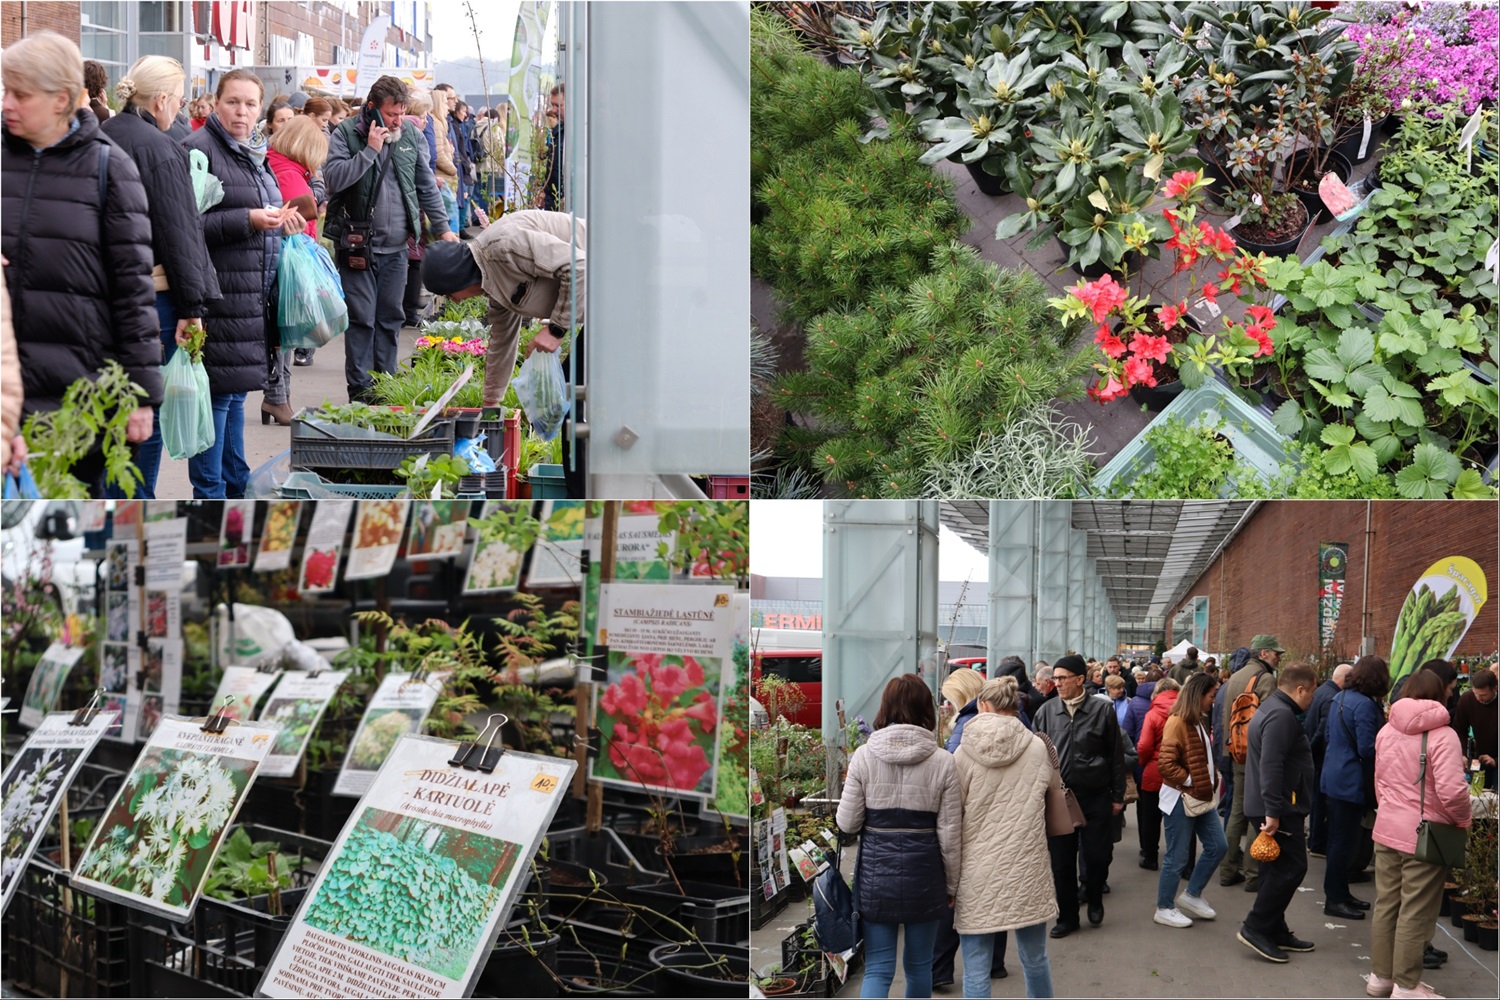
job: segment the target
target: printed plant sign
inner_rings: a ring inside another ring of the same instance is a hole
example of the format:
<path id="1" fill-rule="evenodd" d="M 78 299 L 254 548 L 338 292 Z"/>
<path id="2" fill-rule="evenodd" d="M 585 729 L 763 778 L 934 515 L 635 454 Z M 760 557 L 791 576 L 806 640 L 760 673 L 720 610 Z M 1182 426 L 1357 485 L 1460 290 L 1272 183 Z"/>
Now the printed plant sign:
<path id="1" fill-rule="evenodd" d="M 540 532 L 533 550 L 531 567 L 527 577 L 528 586 L 578 586 L 580 582 L 580 559 L 585 537 L 585 500 L 546 500 L 542 505 Z"/>
<path id="2" fill-rule="evenodd" d="M 106 590 L 123 592 L 131 586 L 130 573 L 130 549 L 134 543 L 123 541 L 113 541 L 106 546 Z M 120 523 L 117 517 L 116 524 Z"/>
<path id="3" fill-rule="evenodd" d="M 39 726 L 47 714 L 56 708 L 59 697 L 69 674 L 83 653 L 83 649 L 52 643 L 36 664 L 26 691 L 19 716 L 19 724 L 31 728 Z"/>
<path id="4" fill-rule="evenodd" d="M 261 671 L 253 667 L 232 666 L 226 667 L 210 705 L 210 714 L 216 714 L 223 708 L 226 717 L 237 720 L 246 720 L 254 717 L 254 708 L 261 698 L 275 683 L 281 675 L 280 671 Z M 233 700 L 225 709 L 224 704 L 226 696 L 233 696 Z"/>
<path id="5" fill-rule="evenodd" d="M 300 500 L 270 501 L 259 547 L 254 561 L 253 570 L 257 572 L 267 572 L 283 570 L 289 568 L 302 505 Z"/>
<path id="6" fill-rule="evenodd" d="M 288 671 L 259 715 L 258 722 L 281 726 L 272 748 L 261 768 L 261 773 L 268 777 L 287 777 L 295 773 L 309 740 L 329 702 L 347 676 L 346 671 L 321 671 L 315 674 Z"/>
<path id="7" fill-rule="evenodd" d="M 324 500 L 317 503 L 304 548 L 303 562 L 298 587 L 300 593 L 330 592 L 336 584 L 339 562 L 354 500 Z"/>
<path id="8" fill-rule="evenodd" d="M 106 738 L 119 740 L 125 738 L 124 734 L 127 729 L 134 734 L 134 720 L 129 709 L 129 704 L 127 696 L 122 694 L 107 694 L 103 700 L 104 712 L 112 716 L 115 721 L 106 728 L 104 734 Z"/>
<path id="9" fill-rule="evenodd" d="M 371 781 L 402 737 L 419 733 L 441 690 L 446 674 L 430 674 L 422 683 L 409 683 L 410 673 L 391 673 L 386 676 L 370 702 L 352 741 L 334 790 L 335 795 L 362 796 L 369 789 Z"/>
<path id="10" fill-rule="evenodd" d="M 131 637 L 131 620 L 129 595 L 124 592 L 108 592 L 106 606 L 105 640 L 112 642 L 129 642 Z"/>
<path id="11" fill-rule="evenodd" d="M 147 638 L 175 638 L 181 636 L 181 593 L 174 591 L 147 591 Z"/>
<path id="12" fill-rule="evenodd" d="M 475 550 L 466 574 L 463 593 L 472 594 L 513 591 L 520 586 L 521 569 L 525 553 L 514 549 L 500 540 L 486 540 L 481 533 L 476 543 Z M 488 515 L 493 508 L 487 503 L 482 510 L 482 516 Z"/>
<path id="13" fill-rule="evenodd" d="M 492 774 L 449 767 L 456 743 L 410 735 L 395 744 L 351 821 L 346 825 L 270 963 L 256 993 L 270 997 L 381 996 L 468 997 L 485 965 L 541 838 L 561 800 L 576 763 L 507 751 Z"/>
<path id="14" fill-rule="evenodd" d="M 1389 660 L 1389 671 L 1393 682 L 1410 674 L 1428 660 L 1436 658 L 1446 659 L 1452 654 L 1487 600 L 1487 582 L 1483 570 L 1472 560 L 1462 557 L 1447 557 L 1430 566 L 1415 583 L 1400 611 Z"/>
<path id="15" fill-rule="evenodd" d="M 223 504 L 223 513 L 221 525 L 220 548 L 217 564 L 218 568 L 245 567 L 250 566 L 249 549 L 253 531 L 254 500 L 225 500 Z"/>
<path id="16" fill-rule="evenodd" d="M 622 501 L 615 541 L 614 580 L 668 581 L 672 575 L 670 556 L 675 547 L 676 533 L 660 531 L 657 501 Z M 603 522 L 602 516 L 590 516 L 586 522 L 585 546 L 595 561 L 601 557 Z"/>
<path id="17" fill-rule="evenodd" d="M 748 818 L 750 814 L 749 787 L 749 639 L 750 599 L 748 593 L 736 593 L 733 598 L 734 626 L 732 651 L 733 677 L 724 677 L 720 722 L 717 731 L 718 749 L 717 754 L 714 810 L 726 816 Z"/>
<path id="18" fill-rule="evenodd" d="M 124 692 L 129 678 L 132 647 L 121 644 L 105 643 L 102 647 L 100 674 L 98 686 L 107 692 Z"/>
<path id="19" fill-rule="evenodd" d="M 358 504 L 354 533 L 354 540 L 345 574 L 345 580 L 372 578 L 387 575 L 394 564 L 405 527 L 407 512 L 410 505 L 408 501 L 367 501 Z"/>
<path id="20" fill-rule="evenodd" d="M 97 742 L 117 719 L 114 714 L 101 712 L 86 726 L 70 726 L 73 713 L 58 713 L 44 718 L 0 778 L 0 861 L 0 911 L 7 907 L 22 872 L 34 852 L 73 778 Z"/>
<path id="21" fill-rule="evenodd" d="M 166 591 L 179 596 L 183 582 L 183 565 L 186 558 L 186 536 L 187 518 L 173 518 L 147 524 L 145 528 L 147 548 L 144 582 L 146 589 Z"/>
<path id="22" fill-rule="evenodd" d="M 195 905 L 201 885 L 221 842 L 275 737 L 275 730 L 257 725 L 231 725 L 224 734 L 203 733 L 201 722 L 171 717 L 162 719 L 81 857 L 75 882 L 79 888 L 179 921 L 187 920 Z"/>
<path id="23" fill-rule="evenodd" d="M 471 505 L 469 501 L 422 500 L 411 502 L 412 509 L 406 544 L 406 556 L 408 560 L 421 559 L 433 560 L 452 559 L 462 553 L 467 529 L 467 521 Z"/>

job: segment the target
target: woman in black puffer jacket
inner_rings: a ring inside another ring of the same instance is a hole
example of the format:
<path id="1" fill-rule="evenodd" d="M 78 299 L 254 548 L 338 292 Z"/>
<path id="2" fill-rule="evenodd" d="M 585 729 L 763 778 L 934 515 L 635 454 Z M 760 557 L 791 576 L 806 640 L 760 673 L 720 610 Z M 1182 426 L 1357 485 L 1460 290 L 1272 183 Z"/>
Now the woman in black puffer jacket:
<path id="1" fill-rule="evenodd" d="M 75 43 L 45 31 L 12 44 L 3 54 L 4 128 L 0 157 L 0 239 L 24 385 L 24 413 L 58 410 L 64 393 L 76 380 L 95 377 L 109 361 L 117 361 L 147 396 L 130 415 L 128 439 L 137 444 L 151 435 L 151 406 L 161 403 L 160 353 L 151 281 L 152 249 L 146 195 L 132 159 L 102 136 L 93 112 L 75 110 L 83 85 L 83 60 Z M 70 470 L 98 496 L 103 497 L 104 457 L 98 448 Z M 100 196 L 101 155 L 107 157 L 106 187 L 102 204 Z"/>
<path id="2" fill-rule="evenodd" d="M 222 298 L 205 309 L 205 324 L 209 335 L 203 352 L 213 399 L 216 445 L 190 460 L 189 471 L 195 498 L 243 498 L 250 471 L 243 451 L 244 394 L 266 387 L 271 343 L 279 343 L 275 281 L 282 236 L 302 229 L 306 222 L 294 209 L 282 209 L 276 176 L 267 165 L 264 139 L 252 146 L 252 132 L 264 94 L 260 80 L 247 70 L 233 70 L 221 77 L 218 85 L 216 111 L 186 144 L 189 151 L 200 150 L 209 158 L 209 171 L 223 183 L 224 199 L 204 214 L 204 231 L 209 254 L 218 275 Z"/>
<path id="3" fill-rule="evenodd" d="M 137 62 L 115 88 L 123 109 L 101 126 L 101 131 L 128 153 L 136 163 L 149 197 L 155 267 L 152 272 L 162 349 L 162 363 L 170 359 L 176 348 L 176 339 L 189 325 L 201 323 L 206 303 L 220 298 L 218 283 L 206 249 L 186 152 L 167 132 L 181 103 L 185 74 L 180 62 L 164 56 L 145 56 Z M 163 446 L 158 409 L 151 436 L 138 450 L 136 461 L 144 481 L 138 495 L 153 499 Z"/>

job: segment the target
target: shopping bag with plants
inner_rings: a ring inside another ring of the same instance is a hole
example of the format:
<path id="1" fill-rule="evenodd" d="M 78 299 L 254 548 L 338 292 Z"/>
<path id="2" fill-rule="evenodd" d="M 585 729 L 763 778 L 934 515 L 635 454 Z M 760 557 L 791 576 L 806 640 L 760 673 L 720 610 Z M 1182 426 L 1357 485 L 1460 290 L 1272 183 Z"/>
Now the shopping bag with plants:
<path id="1" fill-rule="evenodd" d="M 188 342 L 175 352 L 164 368 L 164 394 L 159 416 L 163 443 L 170 458 L 179 460 L 201 454 L 214 444 L 215 431 L 209 381 L 202 359 L 202 349 L 206 336 L 203 326 L 196 324 L 187 328 Z"/>
<path id="2" fill-rule="evenodd" d="M 556 437 L 572 406 L 561 362 L 556 352 L 534 350 L 526 359 L 512 381 L 519 401 L 536 436 L 543 441 L 549 441 Z"/>
<path id="3" fill-rule="evenodd" d="M 348 313 L 338 273 L 327 252 L 305 233 L 297 233 L 285 238 L 278 266 L 279 295 L 278 314 L 282 349 L 287 350 L 321 348 L 348 328 Z"/>

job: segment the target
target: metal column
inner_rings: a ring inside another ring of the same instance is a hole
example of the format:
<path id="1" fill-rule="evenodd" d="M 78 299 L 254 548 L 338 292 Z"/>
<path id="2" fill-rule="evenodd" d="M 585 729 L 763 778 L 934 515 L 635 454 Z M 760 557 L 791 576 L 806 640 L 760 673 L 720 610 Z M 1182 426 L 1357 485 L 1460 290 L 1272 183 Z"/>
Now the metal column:
<path id="1" fill-rule="evenodd" d="M 918 672 L 937 695 L 938 506 L 936 501 L 826 501 L 824 507 L 823 727 L 826 734 L 838 730 L 836 700 L 843 699 L 847 719 L 859 715 L 872 722 L 887 681 L 902 673 Z M 830 756 L 828 796 L 836 799 L 840 792 L 837 760 Z"/>
<path id="2" fill-rule="evenodd" d="M 1100 587 L 1095 560 L 1085 558 L 1084 565 L 1083 618 L 1082 641 L 1078 653 L 1086 658 L 1093 654 L 1099 631 L 1099 607 Z"/>
<path id="3" fill-rule="evenodd" d="M 1053 662 L 1066 653 L 1068 646 L 1067 629 L 1068 575 L 1070 560 L 1071 501 L 1053 501 L 1040 502 L 1040 542 L 1038 554 L 1038 644 L 1041 658 Z"/>
<path id="4" fill-rule="evenodd" d="M 1089 581 L 1086 575 L 1087 543 L 1087 533 L 1074 529 L 1069 536 L 1067 620 L 1067 647 L 1081 651 L 1085 645 L 1083 641 L 1085 626 L 1083 618 L 1085 594 Z"/>
<path id="5" fill-rule="evenodd" d="M 1028 669 L 1037 660 L 1035 585 L 1039 507 L 1035 501 L 995 501 L 989 503 L 988 598 L 987 645 L 988 664 L 991 673 L 1004 656 L 1017 655 L 1025 659 Z"/>

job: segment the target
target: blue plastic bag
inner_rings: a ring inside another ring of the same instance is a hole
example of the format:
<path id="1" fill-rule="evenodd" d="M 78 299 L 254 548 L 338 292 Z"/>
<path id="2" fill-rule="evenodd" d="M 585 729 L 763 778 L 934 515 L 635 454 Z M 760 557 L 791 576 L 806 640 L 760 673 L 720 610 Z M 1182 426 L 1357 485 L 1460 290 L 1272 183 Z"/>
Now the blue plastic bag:
<path id="1" fill-rule="evenodd" d="M 557 436 L 571 408 L 571 400 L 561 361 L 556 352 L 534 350 L 527 357 L 511 383 L 536 436 L 543 441 L 551 441 Z"/>
<path id="2" fill-rule="evenodd" d="M 325 250 L 304 232 L 286 237 L 278 264 L 278 321 L 283 349 L 313 349 L 324 346 L 348 328 L 348 312 L 337 270 Z"/>
<path id="3" fill-rule="evenodd" d="M 42 497 L 28 466 L 23 462 L 20 467 L 19 473 L 15 475 L 7 473 L 4 478 L 3 489 L 3 499 L 40 500 Z"/>
<path id="4" fill-rule="evenodd" d="M 210 387 L 205 367 L 201 361 L 194 362 L 187 349 L 178 349 L 163 368 L 164 391 L 159 420 L 164 448 L 170 458 L 178 460 L 195 456 L 209 449 L 215 443 L 215 430 Z"/>
<path id="5" fill-rule="evenodd" d="M 487 436 L 481 432 L 476 438 L 459 438 L 455 444 L 454 455 L 467 461 L 472 473 L 492 473 L 498 471 L 495 462 L 483 445 Z"/>

